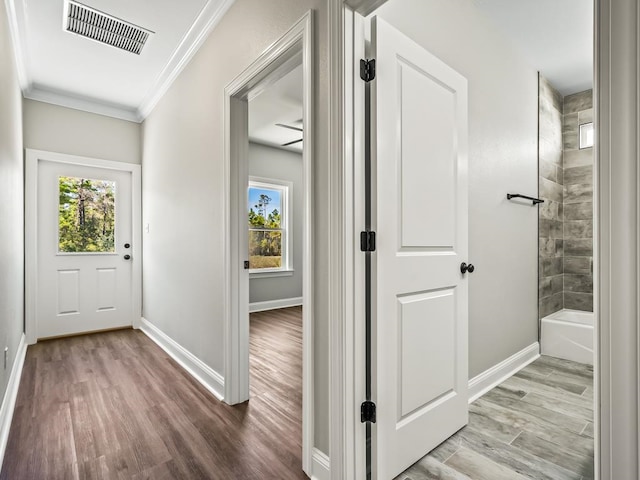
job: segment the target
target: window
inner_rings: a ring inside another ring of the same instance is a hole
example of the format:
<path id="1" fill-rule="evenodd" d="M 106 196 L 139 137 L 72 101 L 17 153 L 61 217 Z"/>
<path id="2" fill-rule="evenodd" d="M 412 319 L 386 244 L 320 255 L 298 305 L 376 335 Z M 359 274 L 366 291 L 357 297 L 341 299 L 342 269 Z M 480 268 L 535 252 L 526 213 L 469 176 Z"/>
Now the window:
<path id="1" fill-rule="evenodd" d="M 59 188 L 58 224 L 58 251 L 62 253 L 115 253 L 115 195 L 116 185 L 115 181 L 97 180 L 61 176 L 58 178 Z"/>
<path id="2" fill-rule="evenodd" d="M 289 182 L 267 179 L 260 179 L 253 177 L 249 180 L 248 197 L 249 256 L 250 273 L 259 273 L 285 271 L 290 270 L 289 259 L 289 226 L 288 222 L 290 210 L 288 202 L 291 186 Z"/>
<path id="3" fill-rule="evenodd" d="M 593 147 L 594 143 L 594 129 L 593 122 L 589 122 L 591 123 L 580 124 L 579 143 L 579 148 L 582 149 L 586 148 Z"/>

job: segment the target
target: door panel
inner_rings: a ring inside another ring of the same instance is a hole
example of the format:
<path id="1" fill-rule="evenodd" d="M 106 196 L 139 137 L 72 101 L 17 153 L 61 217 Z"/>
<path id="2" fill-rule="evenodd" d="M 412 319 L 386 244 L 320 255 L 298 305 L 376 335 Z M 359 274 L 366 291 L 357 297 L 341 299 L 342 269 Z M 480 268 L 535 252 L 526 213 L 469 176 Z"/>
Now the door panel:
<path id="1" fill-rule="evenodd" d="M 459 266 L 467 260 L 467 82 L 463 77 L 418 45 L 378 18 L 372 21 L 372 45 L 376 66 L 376 76 L 371 85 L 372 145 L 375 195 L 374 212 L 377 247 L 375 256 L 374 355 L 373 363 L 374 399 L 377 405 L 377 422 L 374 429 L 374 471 L 377 479 L 386 480 L 394 477 L 465 425 L 468 419 L 467 312 L 467 282 Z"/>
<path id="2" fill-rule="evenodd" d="M 132 325 L 133 316 L 132 273 L 132 258 L 125 259 L 125 255 L 132 255 L 132 180 L 130 172 L 41 160 L 38 164 L 37 240 L 38 269 L 37 292 L 37 336 L 42 338 L 115 328 Z"/>

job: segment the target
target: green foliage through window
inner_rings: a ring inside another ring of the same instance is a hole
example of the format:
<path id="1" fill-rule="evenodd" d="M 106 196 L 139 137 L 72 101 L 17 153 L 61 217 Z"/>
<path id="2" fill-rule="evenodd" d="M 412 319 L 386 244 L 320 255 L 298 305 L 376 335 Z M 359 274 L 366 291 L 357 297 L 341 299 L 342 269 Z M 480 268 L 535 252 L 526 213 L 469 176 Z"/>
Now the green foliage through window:
<path id="1" fill-rule="evenodd" d="M 249 237 L 249 253 L 250 269 L 277 268 L 282 268 L 282 253 L 283 233 L 281 213 L 282 209 L 282 191 L 262 187 L 250 186 L 249 191 L 249 208 L 248 215 Z"/>
<path id="2" fill-rule="evenodd" d="M 115 252 L 115 194 L 116 184 L 112 181 L 95 180 L 60 176 L 59 181 L 59 214 L 58 218 L 59 242 L 58 248 L 59 252 L 82 252 L 111 253 Z"/>

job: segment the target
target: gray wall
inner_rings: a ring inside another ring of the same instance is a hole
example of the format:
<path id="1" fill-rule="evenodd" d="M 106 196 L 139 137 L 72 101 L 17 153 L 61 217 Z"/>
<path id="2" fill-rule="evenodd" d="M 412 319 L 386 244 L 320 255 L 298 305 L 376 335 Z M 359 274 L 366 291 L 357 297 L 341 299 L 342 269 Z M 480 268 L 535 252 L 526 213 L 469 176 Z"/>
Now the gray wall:
<path id="1" fill-rule="evenodd" d="M 223 277 L 224 267 L 223 243 L 224 155 L 224 88 L 267 48 L 282 35 L 310 9 L 315 9 L 315 105 L 314 180 L 315 210 L 314 214 L 315 248 L 314 288 L 315 396 L 315 446 L 328 453 L 328 263 L 328 204 L 328 83 L 326 66 L 328 57 L 328 9 L 326 0 L 237 0 L 143 124 L 143 222 L 149 224 L 151 232 L 144 234 L 143 287 L 143 310 L 145 318 L 216 371 L 222 374 L 224 365 Z"/>
<path id="2" fill-rule="evenodd" d="M 28 99 L 23 100 L 24 117 L 24 147 L 75 155 L 139 164 L 141 163 L 141 128 L 140 124 Z"/>
<path id="3" fill-rule="evenodd" d="M 24 208 L 24 167 L 22 137 L 22 97 L 18 82 L 16 69 L 5 8 L 0 6 L 0 239 L 0 349 L 9 348 L 7 369 L 0 369 L 0 398 L 4 398 L 11 370 L 15 361 L 18 345 L 24 329 L 24 218 L 23 214 Z"/>
<path id="4" fill-rule="evenodd" d="M 563 265 L 563 177 L 563 139 L 562 135 L 563 123 L 563 97 L 544 77 L 539 76 L 539 197 L 545 201 L 539 207 L 539 316 L 542 318 L 563 308 L 563 288 L 564 284 Z"/>
<path id="5" fill-rule="evenodd" d="M 593 121 L 593 98 L 592 89 L 564 97 L 563 112 L 564 116 L 563 129 L 564 153 L 564 308 L 589 311 L 593 311 L 593 148 L 579 149 L 579 125 Z"/>
<path id="6" fill-rule="evenodd" d="M 256 276 L 250 279 L 250 303 L 295 298 L 302 296 L 302 243 L 304 192 L 302 187 L 303 183 L 302 154 L 255 143 L 249 143 L 249 175 L 293 182 L 289 208 L 291 244 L 292 250 L 291 255 L 293 275 L 281 277 L 267 277 L 260 278 Z"/>
<path id="7" fill-rule="evenodd" d="M 376 13 L 466 77 L 469 83 L 469 259 L 477 268 L 469 278 L 469 375 L 474 376 L 497 364 L 538 340 L 537 311 L 537 261 L 538 257 L 537 236 L 538 210 L 529 205 L 506 201 L 507 192 L 534 195 L 537 191 L 537 135 L 538 85 L 537 74 L 484 17 L 472 0 L 391 0 Z"/>

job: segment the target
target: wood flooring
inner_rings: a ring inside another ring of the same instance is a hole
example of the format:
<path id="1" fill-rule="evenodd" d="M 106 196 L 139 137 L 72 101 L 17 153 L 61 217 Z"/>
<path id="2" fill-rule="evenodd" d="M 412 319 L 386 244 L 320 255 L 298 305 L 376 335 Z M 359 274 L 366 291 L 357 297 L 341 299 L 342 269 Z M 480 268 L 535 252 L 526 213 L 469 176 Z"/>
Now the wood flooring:
<path id="1" fill-rule="evenodd" d="M 564 360 L 543 356 L 471 404 L 468 425 L 402 474 L 395 480 L 424 480 L 428 479 L 451 480 L 585 480 L 594 478 L 593 401 L 593 367 Z"/>
<path id="2" fill-rule="evenodd" d="M 226 479 L 305 479 L 301 464 L 301 359 L 302 343 L 301 308 L 292 308 L 251 315 L 251 400 L 233 407 L 218 401 L 143 333 L 132 329 L 45 341 L 29 347 L 24 368 L 0 480 L 119 479 Z"/>

